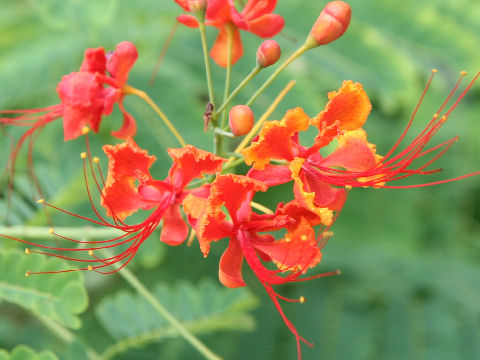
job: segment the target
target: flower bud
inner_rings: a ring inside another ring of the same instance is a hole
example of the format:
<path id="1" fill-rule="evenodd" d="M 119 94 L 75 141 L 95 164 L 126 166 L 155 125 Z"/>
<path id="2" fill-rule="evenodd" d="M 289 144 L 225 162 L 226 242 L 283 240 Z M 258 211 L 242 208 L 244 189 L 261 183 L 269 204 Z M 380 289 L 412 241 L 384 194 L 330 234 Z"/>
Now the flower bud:
<path id="1" fill-rule="evenodd" d="M 259 47 L 257 51 L 257 65 L 263 68 L 273 65 L 277 62 L 281 55 L 281 50 L 279 44 L 274 40 L 265 40 Z"/>
<path id="2" fill-rule="evenodd" d="M 343 35 L 343 34 L 347 29 L 349 25 L 351 17 L 351 7 L 343 1 L 332 1 L 326 5 L 320 14 L 312 28 L 310 33 L 304 45 L 311 47 L 328 44 Z"/>
<path id="3" fill-rule="evenodd" d="M 254 123 L 254 115 L 252 111 L 249 106 L 243 105 L 236 105 L 230 109 L 229 116 L 229 125 L 231 130 L 234 135 L 238 136 L 248 134 L 253 127 Z"/>
<path id="4" fill-rule="evenodd" d="M 207 0 L 188 0 L 188 5 L 191 12 L 196 16 L 199 21 L 204 21 L 207 7 Z"/>

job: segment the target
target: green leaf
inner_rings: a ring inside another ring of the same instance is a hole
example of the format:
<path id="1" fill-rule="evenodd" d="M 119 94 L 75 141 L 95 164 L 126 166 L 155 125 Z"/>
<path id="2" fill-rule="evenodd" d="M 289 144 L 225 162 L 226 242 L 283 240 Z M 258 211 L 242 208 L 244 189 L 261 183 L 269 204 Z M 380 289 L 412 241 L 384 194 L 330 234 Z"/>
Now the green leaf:
<path id="1" fill-rule="evenodd" d="M 58 357 L 50 351 L 44 351 L 37 353 L 29 347 L 25 345 L 18 345 L 12 350 L 10 354 L 5 350 L 0 349 L 0 360 L 58 360 Z"/>
<path id="2" fill-rule="evenodd" d="M 203 334 L 221 331 L 251 331 L 255 325 L 253 318 L 246 313 L 258 305 L 255 297 L 245 289 L 227 289 L 219 286 L 210 281 L 203 281 L 195 286 L 186 282 L 179 282 L 174 287 L 161 283 L 156 285 L 153 290 L 155 297 L 180 321 L 191 331 L 198 334 Z M 97 316 L 100 322 L 110 335 L 115 338 L 118 342 L 106 350 L 103 355 L 104 360 L 130 348 L 178 336 L 177 332 L 165 319 L 161 317 L 147 300 L 139 295 L 125 291 L 121 291 L 116 294 L 103 299 L 95 310 Z"/>
<path id="3" fill-rule="evenodd" d="M 46 317 L 68 327 L 78 329 L 81 324 L 80 320 L 76 315 L 82 312 L 87 308 L 88 300 L 82 274 L 78 272 L 25 276 L 26 271 L 55 271 L 67 269 L 66 263 L 58 259 L 48 259 L 44 257 L 32 255 L 28 256 L 14 251 L 6 251 L 0 254 L 0 299 L 16 304 L 40 316 Z"/>

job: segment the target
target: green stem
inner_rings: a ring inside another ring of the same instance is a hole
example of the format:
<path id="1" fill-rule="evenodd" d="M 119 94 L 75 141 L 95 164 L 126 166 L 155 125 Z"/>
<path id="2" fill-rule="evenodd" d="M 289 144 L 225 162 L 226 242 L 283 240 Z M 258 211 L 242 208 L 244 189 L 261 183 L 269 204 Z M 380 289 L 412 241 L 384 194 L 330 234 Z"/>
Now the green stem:
<path id="1" fill-rule="evenodd" d="M 199 30 L 201 39 L 204 58 L 205 67 L 207 84 L 209 96 L 209 101 L 213 104 L 215 104 L 214 92 L 213 89 L 211 71 L 209 53 L 208 55 L 208 50 L 206 38 L 205 26 L 203 21 L 199 21 Z"/>
<path id="2" fill-rule="evenodd" d="M 217 114 L 221 113 L 228 105 L 239 92 L 257 75 L 263 68 L 259 66 L 256 66 L 242 81 L 230 94 L 226 100 L 224 102 L 218 109 L 215 114 Z"/>
<path id="3" fill-rule="evenodd" d="M 168 311 L 138 279 L 126 268 L 122 268 L 118 273 L 141 295 L 156 309 L 158 313 L 166 319 L 180 334 L 184 339 L 188 342 L 207 359 L 212 360 L 222 360 L 219 356 L 214 353 L 208 348 Z M 113 264 L 118 270 L 121 265 Z"/>
<path id="4" fill-rule="evenodd" d="M 264 83 L 252 96 L 245 105 L 250 106 L 264 90 L 268 87 L 285 68 L 297 58 L 307 51 L 312 48 L 310 47 L 312 46 L 302 45 L 281 65 L 280 65 Z"/>
<path id="5" fill-rule="evenodd" d="M 112 229 L 88 227 L 55 227 L 54 229 L 55 233 L 71 238 L 80 238 L 84 237 L 88 239 L 96 239 L 109 238 L 118 236 L 122 233 L 116 229 Z M 0 226 L 0 236 L 3 235 L 18 238 L 32 238 L 43 239 L 54 238 L 50 232 L 51 228 L 45 227 L 15 226 L 8 227 L 4 226 Z"/>
<path id="6" fill-rule="evenodd" d="M 143 91 L 139 90 L 128 85 L 124 85 L 123 92 L 126 94 L 132 94 L 137 96 L 144 100 L 159 116 L 178 141 L 185 148 L 187 145 L 183 138 L 168 118 L 148 95 L 148 94 Z"/>

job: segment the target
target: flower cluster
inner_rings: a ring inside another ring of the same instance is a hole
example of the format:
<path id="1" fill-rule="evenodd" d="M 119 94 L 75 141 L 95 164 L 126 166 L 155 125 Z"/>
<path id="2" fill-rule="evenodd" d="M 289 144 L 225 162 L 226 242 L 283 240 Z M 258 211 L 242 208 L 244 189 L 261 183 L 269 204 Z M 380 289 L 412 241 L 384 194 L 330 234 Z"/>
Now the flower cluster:
<path id="1" fill-rule="evenodd" d="M 125 41 L 119 44 L 114 52 L 106 54 L 103 48 L 87 50 L 80 70 L 64 77 L 57 88 L 61 103 L 47 108 L 17 111 L 4 111 L 18 116 L 0 119 L 3 124 L 30 126 L 18 142 L 11 156 L 11 172 L 19 147 L 36 131 L 55 119 L 63 118 L 65 141 L 85 134 L 88 143 L 89 130 L 98 131 L 102 116 L 109 114 L 116 102 L 125 117 L 122 127 L 112 134 L 125 142 L 102 147 L 108 159 L 108 173 L 104 178 L 98 159 L 88 152 L 82 154 L 86 179 L 89 168 L 100 195 L 100 203 L 107 215 L 102 215 L 87 183 L 89 199 L 97 218 L 90 218 L 60 209 L 42 199 L 40 203 L 98 225 L 118 230 L 119 236 L 99 241 L 77 240 L 51 232 L 61 238 L 82 246 L 49 246 L 17 239 L 40 250 L 27 249 L 27 253 L 40 253 L 80 262 L 83 266 L 61 271 L 92 270 L 103 273 L 115 272 L 130 262 L 143 242 L 161 225 L 160 241 L 173 246 L 182 245 L 190 237 L 197 236 L 201 253 L 206 257 L 217 241 L 229 242 L 219 262 L 219 281 L 228 288 L 246 286 L 241 269 L 245 261 L 265 288 L 287 326 L 295 336 L 300 357 L 300 341 L 310 344 L 300 336 L 281 308 L 279 300 L 301 301 L 288 299 L 277 293 L 272 286 L 334 274 L 338 271 L 304 277 L 305 273 L 321 263 L 323 246 L 332 235 L 330 228 L 344 205 L 349 191 L 354 187 L 394 188 L 432 185 L 478 174 L 472 173 L 458 178 L 417 185 L 396 185 L 392 182 L 414 175 L 435 173 L 427 168 L 450 147 L 456 138 L 431 147 L 430 141 L 479 76 L 474 78 L 449 109 L 443 104 L 423 130 L 409 144 L 401 145 L 414 119 L 414 115 L 387 155 L 376 154 L 376 145 L 369 142 L 363 127 L 373 106 L 360 82 L 345 81 L 337 91 L 330 92 L 325 108 L 311 117 L 300 106 L 287 111 L 281 120 L 266 121 L 269 113 L 255 122 L 253 112 L 247 104 L 230 108 L 229 125 L 233 134 L 227 132 L 224 121 L 229 104 L 249 79 L 241 83 L 219 107 L 212 103 L 204 117 L 218 145 L 225 136 L 246 135 L 232 156 L 219 145 L 214 154 L 183 143 L 181 136 L 174 132 L 183 147 L 167 150 L 173 162 L 165 180 L 156 180 L 149 170 L 156 159 L 134 141 L 136 123 L 123 107 L 123 97 L 128 94 L 139 95 L 150 102 L 144 93 L 127 86 L 128 74 L 138 55 L 134 45 Z M 272 37 L 283 28 L 283 17 L 273 13 L 276 0 L 249 0 L 240 12 L 232 0 L 175 0 L 188 14 L 179 15 L 178 21 L 190 27 L 199 27 L 203 35 L 205 25 L 213 26 L 220 31 L 210 53 L 218 65 L 229 68 L 243 55 L 240 30 L 249 31 L 261 37 Z M 344 33 L 350 21 L 350 7 L 342 1 L 333 1 L 324 8 L 303 45 L 275 71 L 261 91 L 290 63 L 307 50 L 332 42 Z M 279 203 L 273 211 L 254 201 L 255 195 L 284 183 L 291 183 L 290 201 Z M 269 40 L 260 46 L 253 75 L 280 60 L 280 49 L 275 41 Z M 141 223 L 127 225 L 126 220 L 132 213 L 149 211 Z M 300 134 L 307 131 L 315 132 L 313 143 L 302 143 Z M 235 166 L 241 161 L 251 168 L 239 174 Z M 155 105 L 156 110 L 168 126 L 172 125 Z"/>

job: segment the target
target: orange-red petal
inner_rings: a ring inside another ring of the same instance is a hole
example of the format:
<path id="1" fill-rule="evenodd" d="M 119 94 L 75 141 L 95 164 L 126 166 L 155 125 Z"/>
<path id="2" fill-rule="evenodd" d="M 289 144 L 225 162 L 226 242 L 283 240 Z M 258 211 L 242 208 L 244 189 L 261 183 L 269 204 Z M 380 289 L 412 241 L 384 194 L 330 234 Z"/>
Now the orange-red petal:
<path id="1" fill-rule="evenodd" d="M 317 245 L 315 232 L 306 218 L 302 218 L 295 230 L 286 234 L 284 239 L 279 240 L 272 243 L 255 243 L 253 247 L 267 254 L 282 272 L 288 271 L 299 272 L 304 272 L 309 268 L 316 266 L 321 261 L 321 252 Z"/>
<path id="2" fill-rule="evenodd" d="M 231 239 L 228 247 L 223 254 L 220 261 L 219 268 L 219 279 L 221 283 L 225 286 L 229 288 L 233 288 L 245 286 L 242 274 L 243 252 L 236 239 Z"/>
<path id="3" fill-rule="evenodd" d="M 337 91 L 329 92 L 328 97 L 329 101 L 324 110 L 319 113 L 316 118 L 312 119 L 312 123 L 322 129 L 323 122 L 328 126 L 332 124 L 336 121 L 339 121 L 339 128 L 343 130 L 353 130 L 361 127 L 365 122 L 371 110 L 371 104 L 368 97 L 361 84 L 349 80 L 343 82 L 342 87 Z"/>
<path id="4" fill-rule="evenodd" d="M 222 27 L 212 48 L 210 52 L 211 56 L 218 65 L 225 68 L 228 66 L 228 40 L 227 29 L 224 27 Z M 231 59 L 231 65 L 234 65 L 243 54 L 243 47 L 239 31 L 236 27 L 231 31 L 233 31 L 233 39 Z"/>
<path id="5" fill-rule="evenodd" d="M 307 190 L 304 182 L 304 178 L 302 168 L 302 166 L 305 160 L 301 158 L 295 158 L 290 164 L 290 169 L 292 173 L 292 177 L 294 181 L 294 194 L 297 201 L 304 207 L 310 211 L 316 214 L 321 220 L 324 225 L 331 225 L 333 218 L 333 211 L 327 207 L 323 207 L 319 206 L 315 203 L 315 198 L 316 194 Z"/>
<path id="6" fill-rule="evenodd" d="M 149 169 L 156 159 L 155 156 L 148 155 L 148 151 L 140 148 L 131 138 L 127 138 L 125 142 L 114 146 L 110 145 L 105 145 L 103 149 L 109 159 L 109 164 L 106 182 L 103 192 L 101 203 L 105 208 L 109 217 L 115 214 L 118 218 L 123 219 L 139 209 L 151 207 L 151 203 L 139 196 L 135 182 L 142 176 L 142 181 L 151 179 Z"/>
<path id="7" fill-rule="evenodd" d="M 172 204 L 165 213 L 163 217 L 163 225 L 160 240 L 165 243 L 169 245 L 176 246 L 180 245 L 184 242 L 188 235 L 188 227 L 183 218 L 180 211 L 180 206 L 177 204 Z"/>
<path id="8" fill-rule="evenodd" d="M 308 129 L 310 120 L 307 114 L 300 108 L 296 108 L 288 111 L 281 121 L 269 121 L 264 124 L 260 132 L 258 140 L 254 142 L 248 147 L 240 151 L 245 158 L 245 162 L 251 166 L 253 162 L 253 167 L 258 170 L 262 170 L 272 159 L 281 159 L 289 161 L 293 160 L 294 156 L 293 147 L 292 136 L 300 131 L 304 131 Z"/>

